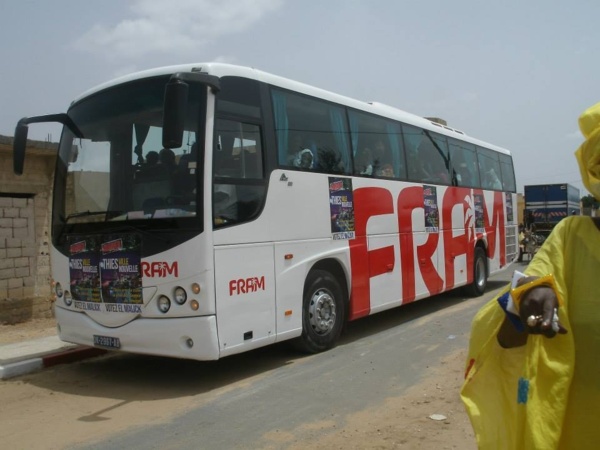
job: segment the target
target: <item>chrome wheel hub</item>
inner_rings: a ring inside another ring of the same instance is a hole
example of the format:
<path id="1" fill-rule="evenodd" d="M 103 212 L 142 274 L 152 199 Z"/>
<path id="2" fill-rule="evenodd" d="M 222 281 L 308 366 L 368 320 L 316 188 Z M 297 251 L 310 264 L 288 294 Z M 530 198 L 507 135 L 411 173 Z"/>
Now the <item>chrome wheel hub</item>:
<path id="1" fill-rule="evenodd" d="M 313 330 L 318 334 L 326 334 L 332 331 L 336 320 L 336 307 L 334 299 L 330 292 L 324 289 L 319 289 L 312 295 L 308 309 L 309 317 L 309 322 Z"/>

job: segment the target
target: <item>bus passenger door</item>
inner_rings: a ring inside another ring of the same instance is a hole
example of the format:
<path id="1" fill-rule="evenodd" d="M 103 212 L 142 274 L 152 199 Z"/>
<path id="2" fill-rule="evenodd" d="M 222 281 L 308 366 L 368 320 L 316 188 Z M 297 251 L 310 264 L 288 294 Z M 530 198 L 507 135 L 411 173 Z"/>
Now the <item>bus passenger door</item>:
<path id="1" fill-rule="evenodd" d="M 250 245 L 232 245 L 215 247 L 215 276 L 217 325 L 221 357 L 274 343 L 276 337 L 275 314 L 275 287 L 273 249 L 272 245 Z"/>

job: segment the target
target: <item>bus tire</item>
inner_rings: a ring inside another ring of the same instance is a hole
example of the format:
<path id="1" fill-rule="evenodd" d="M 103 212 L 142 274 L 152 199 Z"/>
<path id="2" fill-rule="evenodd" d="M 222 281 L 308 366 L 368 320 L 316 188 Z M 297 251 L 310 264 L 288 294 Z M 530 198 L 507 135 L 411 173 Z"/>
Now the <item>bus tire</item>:
<path id="1" fill-rule="evenodd" d="M 485 292 L 487 285 L 487 258 L 484 249 L 480 247 L 476 247 L 474 252 L 473 271 L 473 282 L 467 286 L 467 293 L 473 297 L 479 297 Z"/>
<path id="2" fill-rule="evenodd" d="M 294 343 L 296 348 L 307 353 L 318 353 L 329 349 L 335 346 L 343 328 L 346 317 L 346 303 L 342 289 L 337 279 L 328 271 L 317 269 L 309 273 L 305 282 L 303 297 L 302 324 L 302 335 Z"/>

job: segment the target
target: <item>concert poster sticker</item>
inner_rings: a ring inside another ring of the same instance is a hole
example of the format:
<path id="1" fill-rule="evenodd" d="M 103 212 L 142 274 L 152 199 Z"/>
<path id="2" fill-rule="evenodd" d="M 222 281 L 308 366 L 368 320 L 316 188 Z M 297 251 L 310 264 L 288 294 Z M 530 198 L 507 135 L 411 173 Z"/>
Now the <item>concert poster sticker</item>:
<path id="1" fill-rule="evenodd" d="M 507 222 L 508 223 L 513 223 L 514 218 L 513 214 L 513 210 L 512 195 L 509 193 L 505 193 L 506 210 Z"/>
<path id="2" fill-rule="evenodd" d="M 72 297 L 75 302 L 75 307 L 81 309 L 100 309 L 98 308 L 89 308 L 79 302 L 87 302 L 100 303 L 100 284 L 98 258 L 98 243 L 96 238 L 76 236 L 71 236 L 68 238 L 69 248 L 69 262 L 70 290 Z"/>
<path id="3" fill-rule="evenodd" d="M 353 200 L 352 180 L 349 178 L 329 177 L 329 197 L 330 207 L 331 229 L 333 240 L 339 240 L 354 239 L 355 235 L 355 222 Z"/>
<path id="4" fill-rule="evenodd" d="M 424 205 L 425 227 L 425 232 L 439 232 L 439 211 L 437 201 L 437 190 L 435 186 L 424 185 L 423 188 Z"/>
<path id="5" fill-rule="evenodd" d="M 107 311 L 120 312 L 141 312 L 140 306 L 126 308 L 119 305 L 143 305 L 142 286 L 141 255 L 141 240 L 139 235 L 135 234 L 116 235 L 104 236 L 100 245 L 100 251 L 101 255 L 99 263 L 102 288 L 102 299 L 105 304 Z"/>
<path id="6" fill-rule="evenodd" d="M 475 231 L 478 233 L 484 233 L 485 229 L 484 224 L 484 203 L 483 194 L 474 194 L 475 221 Z"/>

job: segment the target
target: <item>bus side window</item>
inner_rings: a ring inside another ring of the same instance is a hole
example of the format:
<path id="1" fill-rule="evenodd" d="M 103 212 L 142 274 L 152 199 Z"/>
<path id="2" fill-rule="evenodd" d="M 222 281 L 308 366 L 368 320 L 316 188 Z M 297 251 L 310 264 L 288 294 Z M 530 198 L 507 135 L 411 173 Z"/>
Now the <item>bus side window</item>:
<path id="1" fill-rule="evenodd" d="M 354 154 L 354 163 L 353 174 L 388 178 L 406 178 L 406 173 L 404 151 L 402 140 L 401 127 L 399 123 L 370 114 L 353 110 L 349 110 L 350 135 Z"/>
<path id="2" fill-rule="evenodd" d="M 244 222 L 256 217 L 264 200 L 266 192 L 265 184 L 260 182 L 264 180 L 262 141 L 260 127 L 256 125 L 232 120 L 218 119 L 216 123 L 215 145 L 213 151 L 213 219 L 215 226 Z"/>
<path id="3" fill-rule="evenodd" d="M 477 154 L 479 163 L 481 180 L 482 187 L 485 189 L 500 190 L 502 189 L 502 183 L 500 179 L 501 172 L 500 165 L 497 153 L 482 147 L 477 147 Z"/>
<path id="4" fill-rule="evenodd" d="M 450 181 L 445 159 L 444 155 L 439 152 L 441 151 L 428 137 L 421 142 L 421 144 L 418 149 L 418 162 L 421 175 L 423 181 L 433 183 L 449 184 Z"/>
<path id="5" fill-rule="evenodd" d="M 419 128 L 410 125 L 402 124 L 402 133 L 407 162 L 407 175 L 409 181 L 418 182 L 424 182 L 428 175 L 425 171 L 425 165 L 420 152 L 421 144 L 425 137 L 423 130 Z"/>
<path id="6" fill-rule="evenodd" d="M 280 166 L 331 173 L 347 173 L 350 169 L 350 160 L 348 134 L 346 127 L 346 117 L 344 108 L 322 100 L 272 89 L 271 97 L 275 114 L 275 124 L 278 149 L 278 161 Z"/>
<path id="7" fill-rule="evenodd" d="M 457 186 L 474 187 L 478 187 L 479 183 L 477 165 L 477 161 L 475 153 L 475 147 L 473 144 L 465 143 L 449 137 L 449 143 L 450 157 L 452 168 L 452 178 L 453 184 Z"/>
<path id="8" fill-rule="evenodd" d="M 516 183 L 515 179 L 512 159 L 510 155 L 500 154 L 500 161 L 501 175 L 503 187 L 503 190 L 507 191 L 516 192 Z"/>

